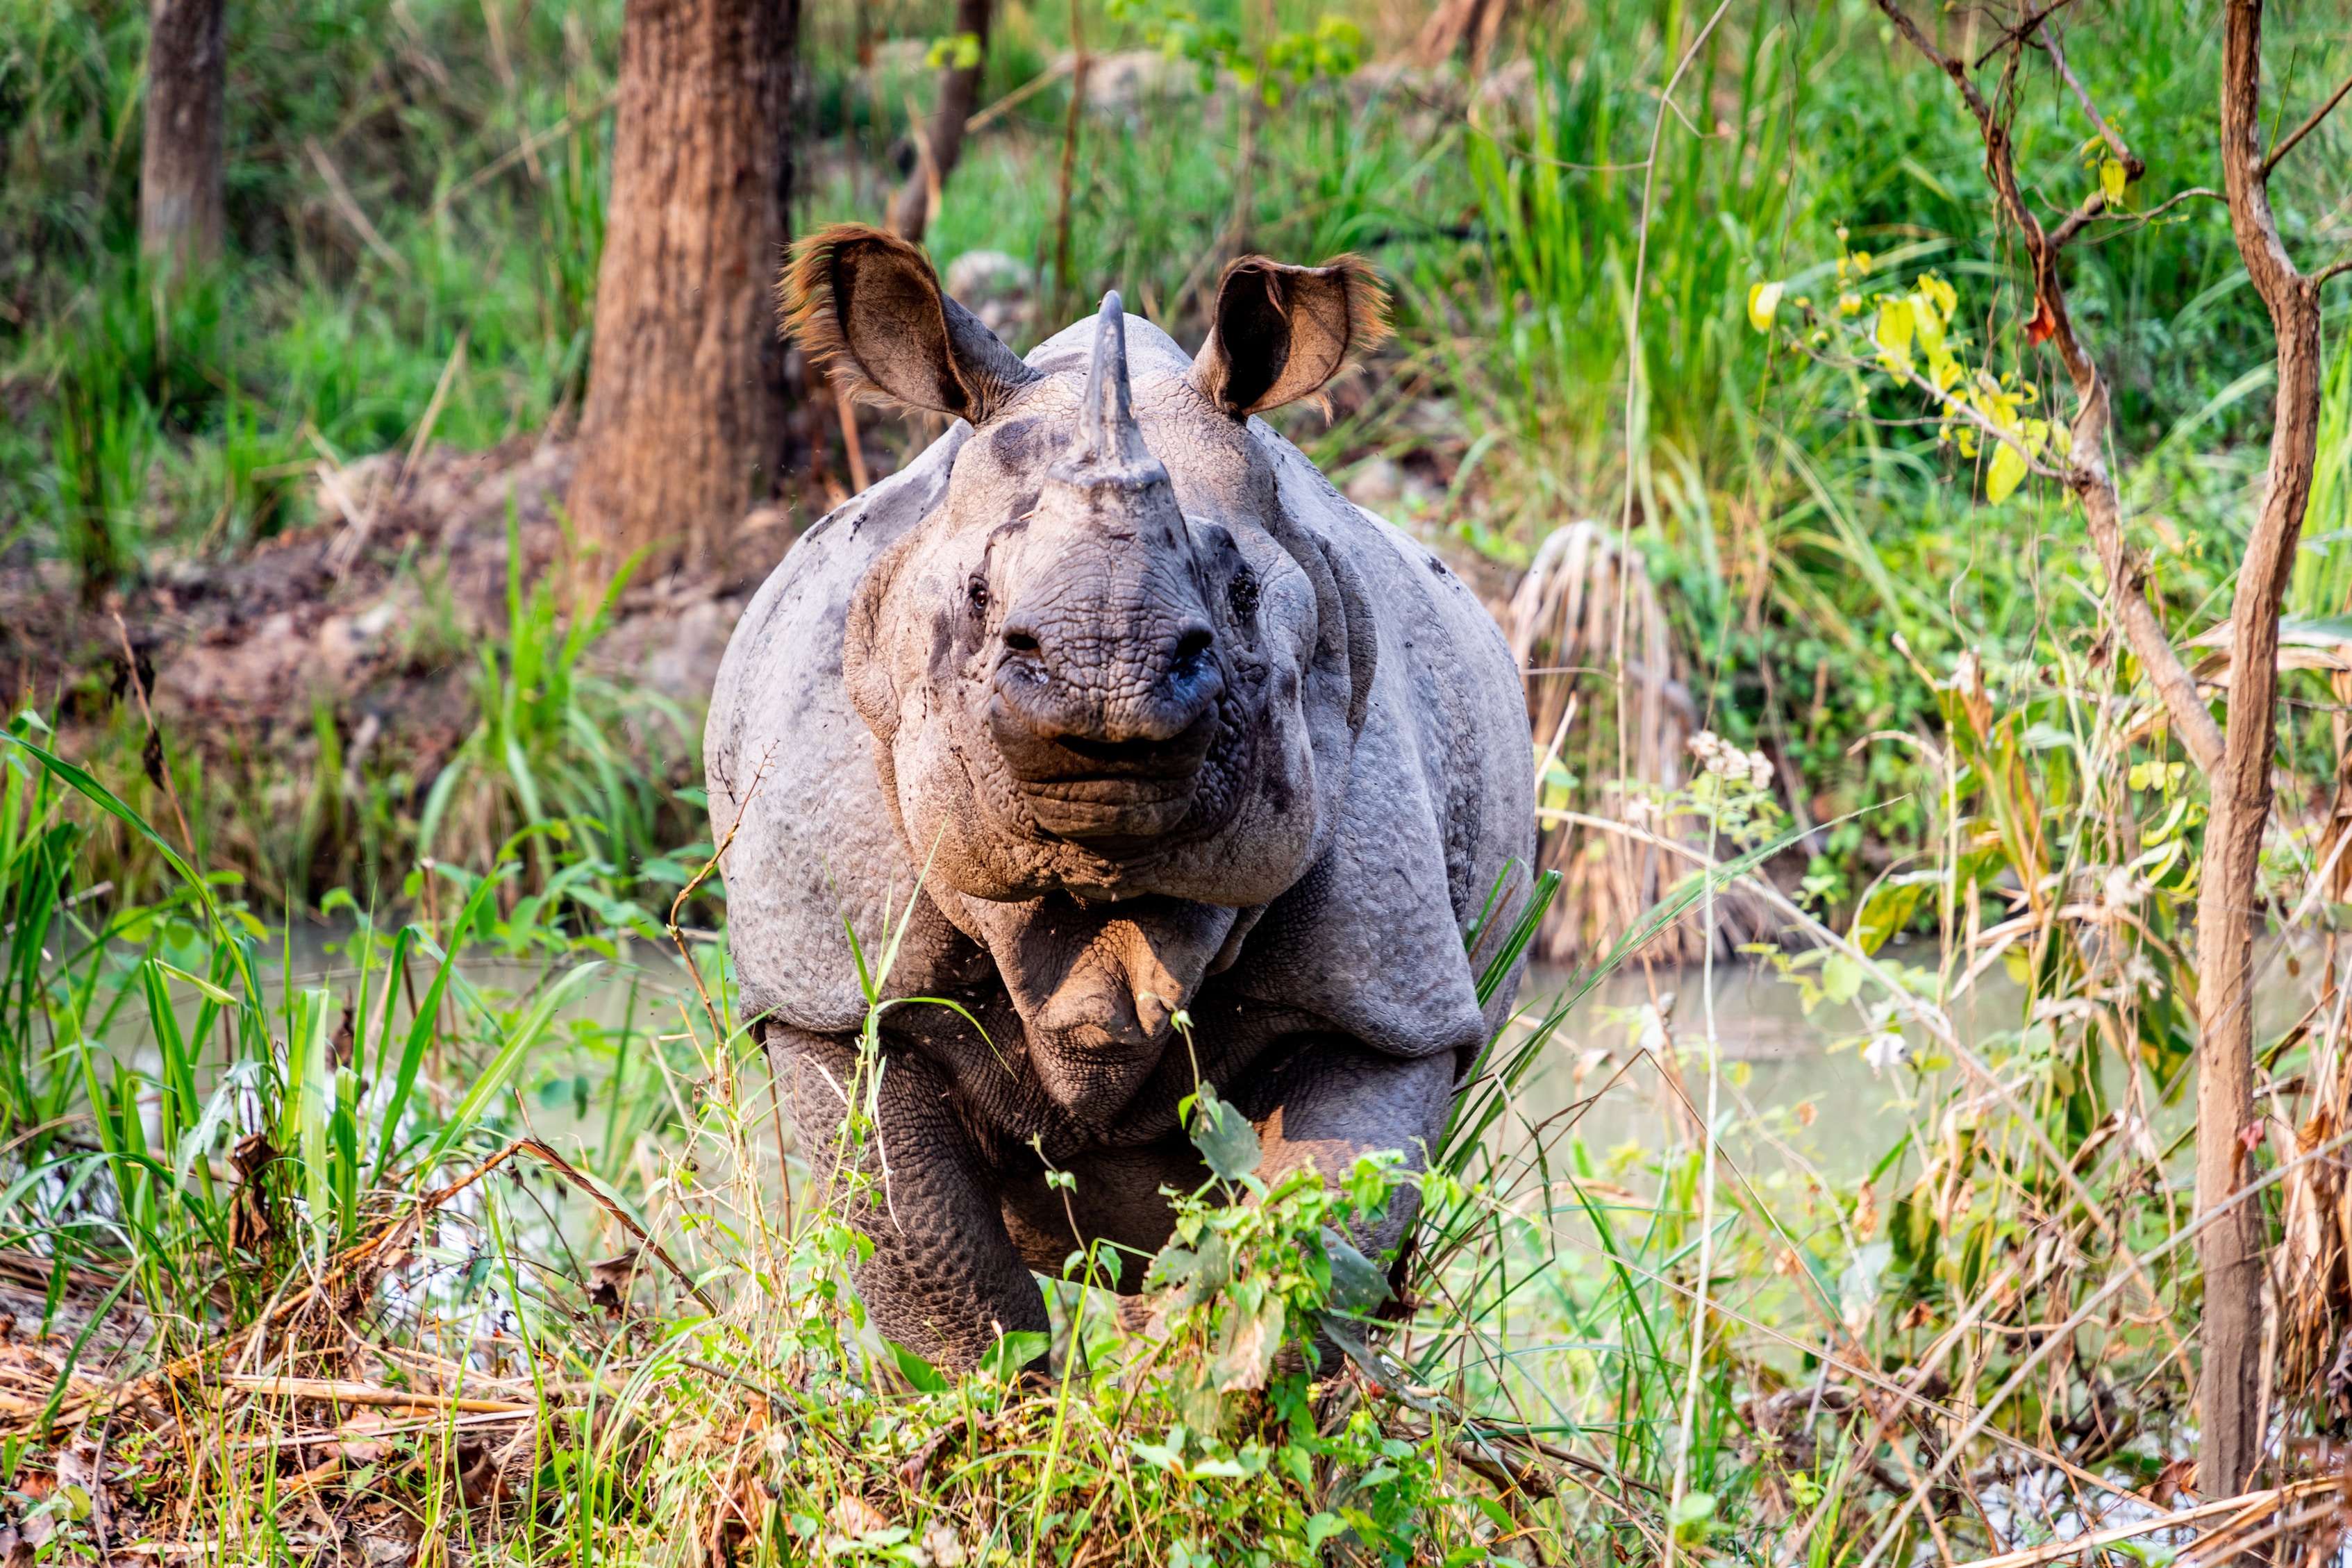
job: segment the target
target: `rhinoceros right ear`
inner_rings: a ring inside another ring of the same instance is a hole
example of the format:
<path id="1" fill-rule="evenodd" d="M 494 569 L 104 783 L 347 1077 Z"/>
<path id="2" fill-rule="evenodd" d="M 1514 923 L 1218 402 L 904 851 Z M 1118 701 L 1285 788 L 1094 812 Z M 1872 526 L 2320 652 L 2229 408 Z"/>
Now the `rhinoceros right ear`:
<path id="1" fill-rule="evenodd" d="M 1191 380 L 1209 399 L 1236 419 L 1314 395 L 1340 371 L 1350 353 L 1371 348 L 1386 335 L 1387 297 L 1369 262 L 1348 255 L 1318 268 L 1282 264 L 1251 255 L 1230 263 L 1221 279 L 1213 330 L 1192 365 Z"/>
<path id="2" fill-rule="evenodd" d="M 1022 386 L 1040 377 L 981 322 L 943 293 L 929 260 L 916 246 L 885 231 L 859 225 L 836 225 L 798 243 L 778 288 L 786 332 L 797 340 L 808 356 L 847 378 L 854 394 L 981 424 L 1003 407 Z"/>

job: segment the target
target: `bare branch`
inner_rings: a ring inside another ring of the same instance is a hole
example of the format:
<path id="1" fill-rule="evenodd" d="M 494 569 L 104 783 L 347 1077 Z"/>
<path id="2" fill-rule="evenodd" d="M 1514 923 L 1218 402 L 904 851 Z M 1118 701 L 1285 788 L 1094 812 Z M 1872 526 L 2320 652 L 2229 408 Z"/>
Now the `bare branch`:
<path id="1" fill-rule="evenodd" d="M 2053 4 L 2030 16 L 2016 27 L 2004 33 L 1974 61 L 1970 68 L 1979 69 L 1995 56 L 2019 41 L 2030 38 L 2034 31 L 2049 17 L 2070 4 L 2072 0 L 2053 0 Z"/>
<path id="2" fill-rule="evenodd" d="M 2205 198 L 2223 201 L 2227 199 L 2223 193 L 2200 186 L 2183 190 L 2146 213 L 2113 215 L 2119 217 L 2129 216 L 2137 218 L 2143 222 L 2151 221 L 2181 202 L 2192 198 Z"/>
<path id="3" fill-rule="evenodd" d="M 2281 160 L 2303 139 L 2318 126 L 2326 118 L 2352 90 L 2352 77 L 2347 77 L 2330 97 L 2292 132 L 2277 144 L 2263 161 L 2259 171 L 2259 179 L 2265 183 Z"/>
<path id="4" fill-rule="evenodd" d="M 2126 171 L 2128 178 L 2137 180 L 2147 172 L 2145 163 L 2128 148 L 2122 138 L 2098 111 L 2087 90 L 2068 66 L 2058 37 L 2052 36 L 2043 41 L 2059 74 L 2073 91 L 2102 139 Z"/>
<path id="5" fill-rule="evenodd" d="M 2121 501 L 2104 456 L 2109 435 L 2109 395 L 2098 367 L 2075 334 L 2058 267 L 2063 243 L 2105 209 L 2104 196 L 2096 193 L 2052 236 L 2028 208 L 2018 183 L 2009 131 L 1973 82 L 1967 65 L 1937 48 L 1896 0 L 1876 0 L 1880 8 L 1919 52 L 1951 79 L 1979 128 L 1987 170 L 2000 210 L 2020 232 L 2032 269 L 2039 327 L 2056 349 L 2073 382 L 2076 403 L 2064 480 L 2083 503 L 2088 530 L 2106 572 L 2115 616 L 2170 718 L 2172 728 L 2200 769 L 2210 772 L 2223 756 L 2223 737 L 2145 593 L 2146 569 L 2126 541 Z M 2014 37 L 2024 37 L 2048 13 L 2032 17 Z"/>
<path id="6" fill-rule="evenodd" d="M 2352 269 L 2352 258 L 2347 258 L 2328 265 L 2312 276 L 2311 282 L 2315 289 L 2340 274 Z"/>
<path id="7" fill-rule="evenodd" d="M 2050 236 L 2050 246 L 2054 250 L 2062 249 L 2074 239 L 2087 224 L 2099 216 L 2111 215 L 2103 191 L 2093 191 L 2081 206 L 2068 216 Z"/>

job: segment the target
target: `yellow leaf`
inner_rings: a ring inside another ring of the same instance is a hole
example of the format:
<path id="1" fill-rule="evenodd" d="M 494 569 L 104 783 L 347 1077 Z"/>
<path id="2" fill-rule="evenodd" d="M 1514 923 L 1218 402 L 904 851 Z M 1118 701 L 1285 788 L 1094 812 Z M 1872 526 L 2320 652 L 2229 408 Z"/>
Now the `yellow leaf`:
<path id="1" fill-rule="evenodd" d="M 1942 350 L 1945 334 L 1944 319 L 1936 309 L 1934 301 L 1923 292 L 1916 292 L 1908 297 L 1914 319 L 1915 331 L 1921 344 L 1932 356 Z"/>
<path id="2" fill-rule="evenodd" d="M 1948 393 L 1962 379 L 1963 370 L 1956 357 L 1939 347 L 1931 353 L 1929 363 L 1931 378 L 1939 393 Z"/>
<path id="3" fill-rule="evenodd" d="M 1941 320 L 1948 322 L 1957 309 L 1957 294 L 1952 285 L 1946 280 L 1933 274 L 1922 274 L 1918 279 L 1917 288 L 1919 294 L 1932 304 Z"/>
<path id="4" fill-rule="evenodd" d="M 2120 210 L 2125 206 L 2126 171 L 2121 163 L 2112 158 L 2104 159 L 2099 167 L 2099 179 L 2101 189 L 2110 208 Z"/>
<path id="5" fill-rule="evenodd" d="M 1889 355 L 1906 357 L 1915 331 L 1914 311 L 1907 296 L 1881 300 L 1874 336 L 1878 346 Z"/>
<path id="6" fill-rule="evenodd" d="M 1774 321 L 1784 286 L 1780 281 L 1752 283 L 1748 297 L 1748 314 L 1752 327 L 1759 332 L 1769 331 Z"/>
<path id="7" fill-rule="evenodd" d="M 2028 471 L 2025 461 L 2014 446 L 2003 442 L 1999 446 L 1992 458 L 1986 479 L 1986 497 L 1989 503 L 2000 505 L 2014 491 Z"/>

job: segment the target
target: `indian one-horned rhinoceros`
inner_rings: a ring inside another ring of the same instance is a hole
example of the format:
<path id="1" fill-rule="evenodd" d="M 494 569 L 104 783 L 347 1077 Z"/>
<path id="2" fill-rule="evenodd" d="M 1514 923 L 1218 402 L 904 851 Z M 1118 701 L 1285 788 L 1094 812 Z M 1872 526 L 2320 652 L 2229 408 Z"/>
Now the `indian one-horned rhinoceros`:
<path id="1" fill-rule="evenodd" d="M 1194 359 L 1118 300 L 1020 359 L 941 290 L 921 252 L 877 230 L 837 227 L 803 245 L 785 286 L 804 349 L 864 392 L 956 421 L 920 458 L 811 527 L 751 603 L 717 677 L 707 736 L 709 795 L 744 1009 L 782 1059 L 785 1093 L 812 1158 L 835 1148 L 869 1005 L 846 925 L 873 967 L 885 929 L 918 895 L 881 995 L 904 1000 L 883 1016 L 876 1126 L 857 1222 L 875 1246 L 857 1283 L 883 1334 L 947 1366 L 970 1366 L 1001 1333 L 1048 1324 L 1033 1268 L 1056 1272 L 1083 1239 L 1117 1242 L 1129 1293 L 1172 1227 L 1163 1185 L 1192 1190 L 1207 1176 L 1178 1116 L 1199 1075 L 1257 1126 L 1270 1180 L 1308 1161 L 1335 1179 L 1364 1151 L 1402 1150 L 1416 1163 L 1442 1133 L 1458 1083 L 1510 1001 L 1508 984 L 1482 1011 L 1465 941 L 1500 883 L 1504 910 L 1523 898 L 1533 846 L 1531 754 L 1515 662 L 1481 604 L 1427 550 L 1352 504 L 1255 413 L 1314 395 L 1380 327 L 1379 287 L 1354 258 L 1313 269 L 1244 258 L 1223 276 L 1210 338 Z M 1392 1248 L 1410 1217 L 1402 1201 L 1360 1244 Z"/>

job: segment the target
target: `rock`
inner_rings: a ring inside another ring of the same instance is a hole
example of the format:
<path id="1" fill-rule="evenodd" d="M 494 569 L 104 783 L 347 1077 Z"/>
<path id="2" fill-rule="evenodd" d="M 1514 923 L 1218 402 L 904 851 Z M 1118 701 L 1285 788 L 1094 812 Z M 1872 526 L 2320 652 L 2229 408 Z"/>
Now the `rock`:
<path id="1" fill-rule="evenodd" d="M 1036 305 L 1034 279 L 1029 267 L 1012 256 L 997 250 L 965 251 L 949 265 L 943 282 L 946 292 L 979 318 L 992 332 L 1008 341 L 1029 335 L 1034 328 Z"/>
<path id="2" fill-rule="evenodd" d="M 1404 492 L 1404 477 L 1398 466 L 1385 457 L 1374 457 L 1360 466 L 1344 489 L 1347 498 L 1357 505 L 1377 511 L 1395 502 Z"/>

